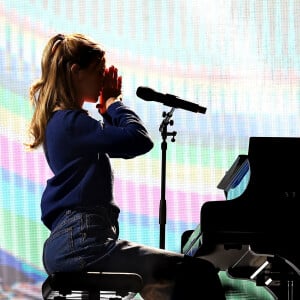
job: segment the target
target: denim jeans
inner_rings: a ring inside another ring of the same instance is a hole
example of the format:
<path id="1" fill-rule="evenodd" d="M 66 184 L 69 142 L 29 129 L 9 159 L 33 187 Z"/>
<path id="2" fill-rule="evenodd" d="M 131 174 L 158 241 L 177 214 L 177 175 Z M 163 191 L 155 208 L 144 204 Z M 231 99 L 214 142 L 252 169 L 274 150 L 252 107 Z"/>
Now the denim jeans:
<path id="1" fill-rule="evenodd" d="M 118 239 L 118 215 L 104 208 L 95 208 L 88 210 L 67 210 L 44 244 L 43 259 L 44 267 L 48 274 L 59 271 L 82 271 L 133 272 L 141 275 L 144 283 L 144 287 L 141 293 L 142 297 L 148 300 L 207 299 L 224 300 L 225 296 L 216 270 L 212 264 L 199 258 L 185 257 L 183 254 L 138 244 L 124 240 Z"/>
<path id="2" fill-rule="evenodd" d="M 79 271 L 88 269 L 90 264 L 92 264 L 99 260 L 104 256 L 108 254 L 110 250 L 114 248 L 118 237 L 118 226 L 117 215 L 113 215 L 109 210 L 103 207 L 85 209 L 67 210 L 44 244 L 43 261 L 45 269 L 49 274 L 55 271 Z"/>

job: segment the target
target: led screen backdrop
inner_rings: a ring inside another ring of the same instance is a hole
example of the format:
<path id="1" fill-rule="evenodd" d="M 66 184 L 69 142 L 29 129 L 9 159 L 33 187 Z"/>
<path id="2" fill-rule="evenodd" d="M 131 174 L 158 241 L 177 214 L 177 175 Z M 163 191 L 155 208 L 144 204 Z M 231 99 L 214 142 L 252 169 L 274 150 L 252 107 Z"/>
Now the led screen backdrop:
<path id="1" fill-rule="evenodd" d="M 206 201 L 225 200 L 222 190 L 217 189 L 217 185 L 238 154 L 246 154 L 249 136 L 299 136 L 299 65 L 300 51 L 299 30 L 300 2 L 296 0 L 163 0 L 80 1 L 76 0 L 12 0 L 0 2 L 0 282 L 1 292 L 16 300 L 16 293 L 21 290 L 30 299 L 40 299 L 39 286 L 45 275 L 41 260 L 42 246 L 48 232 L 40 221 L 40 198 L 47 180 L 52 174 L 45 162 L 42 150 L 27 152 L 22 144 L 27 141 L 27 127 L 33 113 L 28 100 L 28 89 L 32 81 L 39 78 L 41 52 L 49 37 L 57 33 L 81 32 L 90 36 L 103 44 L 106 50 L 108 63 L 117 66 L 123 78 L 124 102 L 137 111 L 144 121 L 155 143 L 154 149 L 145 155 L 131 160 L 116 159 L 112 161 L 115 172 L 115 196 L 122 210 L 121 219 L 121 237 L 150 245 L 159 247 L 159 204 L 161 197 L 161 134 L 159 130 L 163 112 L 169 112 L 171 108 L 156 102 L 146 102 L 136 96 L 136 89 L 140 86 L 147 86 L 160 92 L 173 94 L 207 108 L 205 115 L 177 109 L 173 113 L 174 126 L 168 126 L 169 131 L 176 131 L 175 142 L 167 138 L 166 187 L 167 214 L 166 237 L 166 249 L 180 251 L 181 234 L 188 229 L 193 229 L 199 222 L 201 205 Z M 251 287 L 251 283 L 240 282 L 237 286 L 256 294 L 255 298 L 269 299 L 265 293 Z M 87 106 L 92 116 L 101 120 L 94 106 Z"/>

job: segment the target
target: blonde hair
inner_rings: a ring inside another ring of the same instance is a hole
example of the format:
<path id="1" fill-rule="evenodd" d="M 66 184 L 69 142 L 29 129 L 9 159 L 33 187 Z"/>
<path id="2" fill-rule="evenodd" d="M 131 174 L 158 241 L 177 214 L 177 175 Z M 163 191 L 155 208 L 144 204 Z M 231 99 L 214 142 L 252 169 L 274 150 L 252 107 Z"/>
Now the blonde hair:
<path id="1" fill-rule="evenodd" d="M 74 93 L 75 90 L 71 78 L 71 65 L 75 63 L 79 65 L 83 69 L 88 67 L 93 61 L 103 59 L 105 52 L 98 43 L 81 34 L 75 33 L 70 35 L 58 34 L 50 38 L 44 49 L 41 62 L 41 78 L 36 81 L 31 85 L 29 93 L 31 103 L 35 109 L 29 127 L 29 133 L 33 138 L 33 142 L 27 145 L 31 150 L 37 147 L 44 143 L 46 125 L 54 110 L 57 106 L 62 109 L 82 109 Z"/>

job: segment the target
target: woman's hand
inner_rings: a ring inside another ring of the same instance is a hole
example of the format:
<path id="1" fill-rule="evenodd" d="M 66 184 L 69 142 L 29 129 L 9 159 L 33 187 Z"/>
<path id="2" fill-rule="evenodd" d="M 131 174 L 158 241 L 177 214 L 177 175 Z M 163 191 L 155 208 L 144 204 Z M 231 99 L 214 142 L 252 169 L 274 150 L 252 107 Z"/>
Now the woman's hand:
<path id="1" fill-rule="evenodd" d="M 103 87 L 100 93 L 99 101 L 100 103 L 95 107 L 97 107 L 100 114 L 105 114 L 108 108 L 113 102 L 118 101 L 120 100 L 121 92 L 122 81 L 122 77 L 118 75 L 118 69 L 113 66 L 110 66 L 109 68 L 105 70 L 105 73 L 103 83 Z"/>

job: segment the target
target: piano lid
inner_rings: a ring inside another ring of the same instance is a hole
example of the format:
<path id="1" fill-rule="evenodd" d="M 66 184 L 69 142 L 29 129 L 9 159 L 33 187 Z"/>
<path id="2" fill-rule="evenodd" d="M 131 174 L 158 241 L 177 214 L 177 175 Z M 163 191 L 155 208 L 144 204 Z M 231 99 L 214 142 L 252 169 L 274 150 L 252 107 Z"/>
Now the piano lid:
<path id="1" fill-rule="evenodd" d="M 250 137 L 249 142 L 248 156 L 251 174 L 250 185 L 256 189 L 262 189 L 267 190 L 292 192 L 299 189 L 299 177 L 294 175 L 300 171 L 300 138 L 294 137 Z"/>
<path id="2" fill-rule="evenodd" d="M 239 155 L 221 180 L 217 187 L 224 190 L 227 200 L 235 199 L 241 196 L 245 198 L 250 198 L 254 201 L 261 198 L 261 196 L 266 194 L 270 196 L 273 195 L 277 198 L 294 198 L 299 193 L 300 187 L 300 179 L 296 175 L 300 169 L 300 138 L 292 137 L 258 137 L 254 136 L 249 138 L 248 155 Z M 272 197 L 266 197 L 263 199 L 272 199 Z"/>

